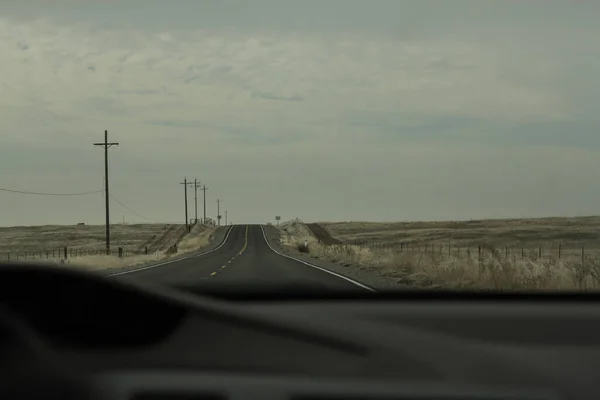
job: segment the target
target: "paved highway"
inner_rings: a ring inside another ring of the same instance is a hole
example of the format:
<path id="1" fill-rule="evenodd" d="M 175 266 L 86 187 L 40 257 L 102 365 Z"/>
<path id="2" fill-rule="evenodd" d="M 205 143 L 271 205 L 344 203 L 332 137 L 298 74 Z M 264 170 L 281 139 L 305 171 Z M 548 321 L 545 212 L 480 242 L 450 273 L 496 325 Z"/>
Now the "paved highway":
<path id="1" fill-rule="evenodd" d="M 163 286 L 204 286 L 213 282 L 219 285 L 241 286 L 264 285 L 279 287 L 301 286 L 317 290 L 368 290 L 368 288 L 352 280 L 280 254 L 268 244 L 263 228 L 259 225 L 234 225 L 228 232 L 223 244 L 208 253 L 189 257 L 176 261 L 113 275 L 117 278 L 124 277 L 129 280 Z"/>

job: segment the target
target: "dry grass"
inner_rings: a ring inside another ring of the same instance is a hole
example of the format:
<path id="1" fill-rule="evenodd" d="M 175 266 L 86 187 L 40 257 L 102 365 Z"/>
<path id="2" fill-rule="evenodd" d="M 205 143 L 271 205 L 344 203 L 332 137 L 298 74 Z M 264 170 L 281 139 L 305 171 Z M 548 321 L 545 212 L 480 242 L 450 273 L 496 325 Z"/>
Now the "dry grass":
<path id="1" fill-rule="evenodd" d="M 59 265 L 80 270 L 93 271 L 116 269 L 144 264 L 156 261 L 166 260 L 175 255 L 168 255 L 163 252 L 157 252 L 154 254 L 142 255 L 138 255 L 122 258 L 115 256 L 102 255 L 78 256 L 67 260 L 67 263 L 63 264 L 60 260 L 42 260 L 41 263 L 47 263 L 51 265 Z"/>
<path id="2" fill-rule="evenodd" d="M 94 270 L 120 268 L 127 266 L 131 266 L 140 265 L 155 261 L 164 261 L 181 255 L 189 252 L 201 249 L 209 244 L 216 228 L 215 226 L 198 224 L 194 226 L 190 233 L 183 238 L 177 245 L 177 252 L 173 253 L 167 250 L 157 251 L 152 254 L 136 255 L 130 257 L 122 258 L 104 255 L 100 256 L 91 256 L 75 257 L 70 260 L 70 265 L 76 268 L 84 268 L 87 270 Z"/>
<path id="3" fill-rule="evenodd" d="M 378 223 L 370 222 L 351 222 L 321 223 L 333 236 L 344 241 L 363 240 L 372 240 L 384 243 L 397 243 L 402 242 L 415 243 L 442 243 L 465 247 L 470 246 L 519 247 L 517 246 L 535 247 L 539 245 L 552 246 L 562 243 L 566 247 L 599 247 L 600 241 L 600 217 L 579 217 L 575 218 L 504 219 L 477 220 L 467 221 L 413 222 Z"/>
<path id="4" fill-rule="evenodd" d="M 185 236 L 178 244 L 178 253 L 185 253 L 197 250 L 206 246 L 211 242 L 211 239 L 217 227 L 212 225 L 202 225 L 200 224 L 195 226 L 192 230 L 189 235 Z"/>
<path id="5" fill-rule="evenodd" d="M 105 227 L 101 225 L 70 226 L 49 225 L 45 226 L 0 227 L 0 254 L 8 252 L 28 252 L 49 250 L 61 248 L 66 246 L 72 249 L 83 250 L 103 250 L 105 245 Z M 139 250 L 173 227 L 183 232 L 184 225 L 160 224 L 138 224 L 124 225 L 111 225 L 111 243 L 114 248 L 121 247 L 132 250 Z"/>
<path id="6" fill-rule="evenodd" d="M 199 224 L 193 227 L 192 231 L 180 239 L 186 228 L 175 225 L 125 225 L 118 229 L 111 228 L 111 232 L 116 231 L 116 240 L 112 241 L 113 247 L 123 246 L 127 242 L 129 249 L 142 250 L 145 246 L 155 249 L 147 254 L 135 254 L 122 258 L 112 255 L 76 255 L 67 260 L 67 265 L 58 257 L 58 251 L 54 252 L 57 258 L 48 260 L 39 259 L 40 254 L 44 256 L 39 248 L 59 247 L 57 243 L 85 251 L 102 251 L 104 247 L 104 227 L 91 226 L 87 227 L 29 227 L 5 228 L 3 233 L 0 229 L 0 234 L 10 238 L 7 232 L 17 233 L 17 240 L 12 239 L 12 243 L 22 243 L 21 248 L 29 249 L 29 261 L 36 250 L 39 258 L 34 259 L 39 262 L 46 262 L 53 265 L 58 264 L 88 270 L 98 270 L 118 268 L 145 264 L 150 262 L 167 260 L 185 253 L 201 249 L 210 243 L 216 226 Z M 34 236 L 32 232 L 40 233 L 53 232 L 55 236 L 40 234 L 37 242 L 23 240 Z M 170 252 L 168 248 L 177 242 L 177 253 Z M 78 234 L 70 241 L 66 241 L 74 232 Z M 128 239 L 124 239 L 124 235 L 130 235 Z M 21 255 L 25 254 L 25 250 L 21 250 Z M 33 247 L 32 242 L 39 247 Z M 49 240 L 39 239 L 45 237 Z M 21 256 L 20 260 L 26 259 Z"/>
<path id="7" fill-rule="evenodd" d="M 600 288 L 600 260 L 593 257 L 586 257 L 583 261 L 549 259 L 533 260 L 499 251 L 490 246 L 486 247 L 480 259 L 477 253 L 464 253 L 450 255 L 438 252 L 424 251 L 419 252 L 394 249 L 377 249 L 350 245 L 322 246 L 304 225 L 297 223 L 287 223 L 282 225 L 282 245 L 292 249 L 305 240 L 309 242 L 312 256 L 371 271 L 395 280 L 415 287 L 430 288 L 516 290 L 595 290 Z M 359 235 L 355 222 L 351 229 L 354 235 Z M 391 224 L 394 228 L 389 230 L 397 231 L 397 224 Z M 335 228 L 331 229 L 331 224 L 326 225 L 336 234 Z M 381 232 L 381 224 L 376 228 Z"/>

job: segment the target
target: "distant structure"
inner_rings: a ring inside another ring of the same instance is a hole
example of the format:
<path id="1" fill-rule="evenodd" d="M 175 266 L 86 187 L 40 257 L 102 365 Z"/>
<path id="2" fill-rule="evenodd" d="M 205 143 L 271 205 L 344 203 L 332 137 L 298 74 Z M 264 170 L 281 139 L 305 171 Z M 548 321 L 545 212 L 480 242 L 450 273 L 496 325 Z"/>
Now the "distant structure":
<path id="1" fill-rule="evenodd" d="M 83 222 L 79 222 L 78 221 L 77 226 L 85 226 L 85 223 Z"/>

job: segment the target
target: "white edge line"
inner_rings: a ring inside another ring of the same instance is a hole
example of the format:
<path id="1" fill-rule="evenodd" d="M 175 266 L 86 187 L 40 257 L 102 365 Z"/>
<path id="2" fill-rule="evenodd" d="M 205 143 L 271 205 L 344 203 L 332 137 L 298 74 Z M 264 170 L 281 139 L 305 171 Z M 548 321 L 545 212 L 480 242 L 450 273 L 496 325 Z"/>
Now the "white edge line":
<path id="1" fill-rule="evenodd" d="M 334 272 L 330 270 L 320 267 L 299 259 L 279 252 L 272 247 L 269 242 L 266 236 L 264 229 L 262 225 L 260 225 L 261 230 L 265 241 L 268 246 L 272 251 L 281 256 L 291 259 L 295 261 L 317 269 L 337 277 L 347 281 L 353 284 L 369 291 L 376 292 L 376 290 L 370 287 L 359 282 L 342 275 Z"/>
<path id="2" fill-rule="evenodd" d="M 202 256 L 213 252 L 219 249 L 224 246 L 227 241 L 231 231 L 233 228 L 233 224 L 228 230 L 224 239 L 220 245 L 214 249 L 197 254 L 168 261 L 139 268 L 131 270 L 115 273 L 107 275 L 109 277 L 116 276 L 133 273 L 162 266 L 178 262 L 184 260 Z"/>

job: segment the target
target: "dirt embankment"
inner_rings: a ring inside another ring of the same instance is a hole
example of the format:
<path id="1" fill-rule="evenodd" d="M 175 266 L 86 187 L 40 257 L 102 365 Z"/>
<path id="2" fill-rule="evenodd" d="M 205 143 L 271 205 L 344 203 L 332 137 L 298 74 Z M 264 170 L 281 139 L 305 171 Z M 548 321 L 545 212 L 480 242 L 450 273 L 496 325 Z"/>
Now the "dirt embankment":
<path id="1" fill-rule="evenodd" d="M 180 242 L 187 233 L 185 225 L 168 225 L 161 235 L 154 235 L 151 239 L 140 247 L 140 251 L 147 249 L 149 253 L 153 253 L 157 251 L 165 251 L 170 248 L 174 245 Z"/>
<path id="2" fill-rule="evenodd" d="M 336 245 L 343 244 L 341 241 L 333 237 L 324 227 L 317 223 L 309 223 L 305 225 L 312 233 L 322 244 L 327 245 Z"/>

